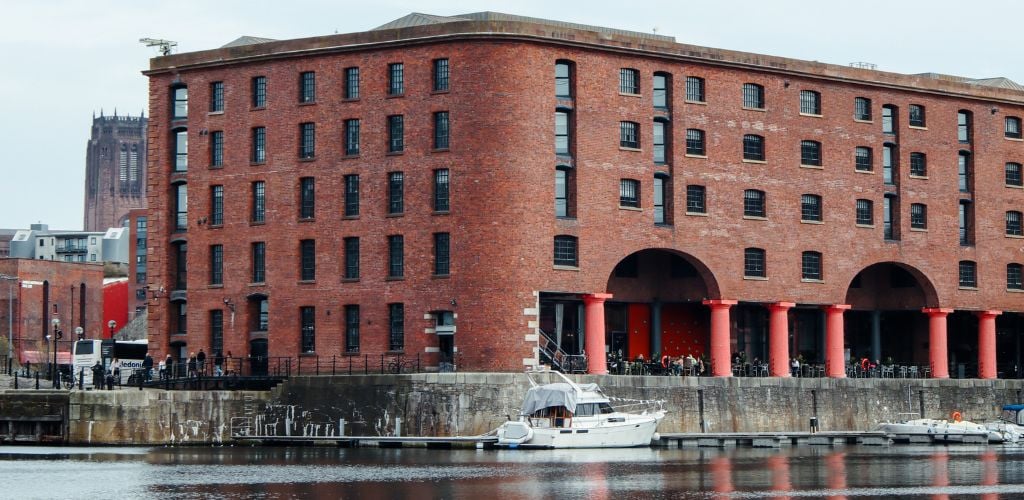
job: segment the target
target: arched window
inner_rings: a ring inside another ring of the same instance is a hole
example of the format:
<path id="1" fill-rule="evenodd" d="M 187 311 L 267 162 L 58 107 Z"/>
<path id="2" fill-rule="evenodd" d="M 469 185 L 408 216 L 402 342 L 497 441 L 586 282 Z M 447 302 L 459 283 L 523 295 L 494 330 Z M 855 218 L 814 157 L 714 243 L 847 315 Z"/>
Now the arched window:
<path id="1" fill-rule="evenodd" d="M 760 110 L 765 108 L 765 100 L 764 87 L 758 84 L 750 83 L 745 83 L 742 88 L 743 98 L 743 108 L 757 109 Z"/>
<path id="2" fill-rule="evenodd" d="M 765 191 L 751 190 L 744 190 L 744 216 L 749 217 L 766 217 L 765 198 Z"/>
<path id="3" fill-rule="evenodd" d="M 765 155 L 764 138 L 761 136 L 753 134 L 746 134 L 743 138 L 743 158 L 746 160 L 761 161 L 765 161 Z"/>

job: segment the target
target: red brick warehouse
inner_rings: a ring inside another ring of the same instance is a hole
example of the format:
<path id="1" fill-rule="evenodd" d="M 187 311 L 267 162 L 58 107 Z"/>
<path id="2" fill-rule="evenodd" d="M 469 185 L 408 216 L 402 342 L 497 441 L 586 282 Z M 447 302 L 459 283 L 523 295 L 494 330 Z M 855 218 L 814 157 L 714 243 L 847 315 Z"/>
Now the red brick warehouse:
<path id="1" fill-rule="evenodd" d="M 153 58 L 150 69 L 148 268 L 150 344 L 178 356 L 203 348 L 261 360 L 270 357 L 419 355 L 429 369 L 518 370 L 547 360 L 539 345 L 558 344 L 563 354 L 587 353 L 591 372 L 604 372 L 606 356 L 708 355 L 714 375 L 729 375 L 734 352 L 769 361 L 771 375 L 787 376 L 789 357 L 825 365 L 828 376 L 844 377 L 846 356 L 929 368 L 931 376 L 1020 377 L 1024 243 L 1021 224 L 1024 92 L 1006 79 L 975 80 L 936 74 L 909 75 L 678 44 L 670 37 L 491 13 L 446 17 L 412 14 L 371 31 L 283 41 L 242 38 L 222 48 Z"/>

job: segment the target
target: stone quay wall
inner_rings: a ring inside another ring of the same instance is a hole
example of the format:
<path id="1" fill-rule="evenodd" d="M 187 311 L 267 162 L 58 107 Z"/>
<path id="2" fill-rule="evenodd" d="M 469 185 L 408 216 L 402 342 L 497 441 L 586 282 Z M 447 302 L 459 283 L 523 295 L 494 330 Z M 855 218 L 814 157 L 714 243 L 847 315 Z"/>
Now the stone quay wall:
<path id="1" fill-rule="evenodd" d="M 344 435 L 378 436 L 394 434 L 398 417 L 402 435 L 441 436 L 476 435 L 488 432 L 510 417 L 515 418 L 529 384 L 523 374 L 495 373 L 294 377 L 270 391 L 165 391 L 156 389 L 49 393 L 42 400 L 35 391 L 0 391 L 0 420 L 62 413 L 53 407 L 65 405 L 67 443 L 79 445 L 199 445 L 230 443 L 233 429 L 254 435 L 303 436 L 337 436 L 342 425 Z M 981 421 L 997 416 L 1003 404 L 1022 402 L 1023 380 L 830 379 L 633 377 L 629 376 L 574 376 L 578 382 L 597 382 L 610 397 L 625 400 L 664 400 L 669 413 L 659 427 L 659 432 L 763 432 L 808 430 L 810 417 L 817 416 L 821 430 L 871 430 L 878 422 L 898 419 L 908 412 L 931 418 L 947 418 L 956 409 L 968 420 Z"/>

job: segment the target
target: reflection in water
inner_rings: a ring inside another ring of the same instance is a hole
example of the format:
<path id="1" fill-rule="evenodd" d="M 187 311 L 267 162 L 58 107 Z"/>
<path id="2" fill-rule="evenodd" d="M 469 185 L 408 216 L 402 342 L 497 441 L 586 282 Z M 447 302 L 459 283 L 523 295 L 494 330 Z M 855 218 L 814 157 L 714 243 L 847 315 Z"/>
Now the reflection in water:
<path id="1" fill-rule="evenodd" d="M 4 477 L 3 497 L 8 498 L 253 498 L 466 498 L 492 500 L 500 498 L 596 498 L 601 500 L 643 498 L 857 498 L 872 497 L 929 498 L 1003 498 L 1024 496 L 1024 447 L 930 446 L 860 447 L 797 447 L 777 449 L 724 448 L 593 450 L 470 450 L 293 448 L 32 448 L 0 446 L 0 477 Z"/>

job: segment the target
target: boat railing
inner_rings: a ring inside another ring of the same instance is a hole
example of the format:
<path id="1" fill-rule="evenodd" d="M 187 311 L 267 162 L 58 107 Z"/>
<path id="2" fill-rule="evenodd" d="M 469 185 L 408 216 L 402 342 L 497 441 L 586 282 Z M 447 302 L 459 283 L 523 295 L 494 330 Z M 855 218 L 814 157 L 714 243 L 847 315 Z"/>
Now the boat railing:
<path id="1" fill-rule="evenodd" d="M 617 398 L 610 398 L 610 404 L 616 411 L 624 413 L 651 413 L 665 410 L 665 400 L 640 400 Z"/>

